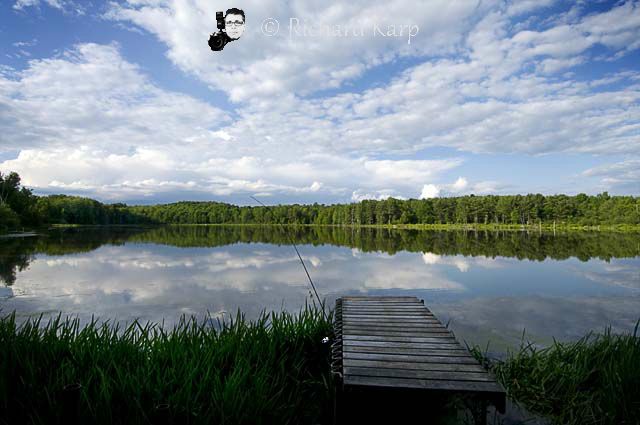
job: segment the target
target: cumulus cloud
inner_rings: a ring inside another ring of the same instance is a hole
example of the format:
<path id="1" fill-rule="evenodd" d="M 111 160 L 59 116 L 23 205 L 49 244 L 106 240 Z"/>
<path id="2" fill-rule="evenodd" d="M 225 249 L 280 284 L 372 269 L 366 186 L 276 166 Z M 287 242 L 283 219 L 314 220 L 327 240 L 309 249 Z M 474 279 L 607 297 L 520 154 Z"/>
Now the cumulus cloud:
<path id="1" fill-rule="evenodd" d="M 468 182 L 466 178 L 462 177 L 459 177 L 453 185 L 452 185 L 454 190 L 459 191 L 461 191 L 468 187 Z"/>
<path id="2" fill-rule="evenodd" d="M 434 198 L 442 196 L 460 196 L 470 194 L 477 194 L 482 195 L 493 194 L 501 192 L 506 188 L 504 185 L 491 181 L 481 181 L 470 184 L 468 180 L 464 177 L 459 177 L 456 181 L 450 184 L 425 184 L 423 187 L 419 199 L 425 199 Z"/>
<path id="3" fill-rule="evenodd" d="M 213 138 L 212 131 L 225 123 L 228 118 L 226 112 L 188 96 L 163 90 L 155 85 L 134 65 L 123 59 L 117 45 L 98 45 L 89 43 L 75 46 L 58 57 L 30 61 L 28 68 L 22 71 L 6 70 L 0 77 L 0 104 L 4 108 L 0 124 L 3 140 L 0 150 L 39 147 L 51 148 L 78 146 L 90 144 L 92 148 L 108 148 L 112 151 L 121 152 L 131 148 L 165 144 L 188 143 L 198 138 Z"/>
<path id="4" fill-rule="evenodd" d="M 364 200 L 385 200 L 391 197 L 398 199 L 406 199 L 392 190 L 387 189 L 385 190 L 380 190 L 372 192 L 367 192 L 363 190 L 359 189 L 352 192 L 351 201 L 356 202 L 360 202 Z"/>
<path id="5" fill-rule="evenodd" d="M 628 159 L 615 163 L 606 164 L 590 168 L 581 174 L 585 177 L 591 177 L 599 179 L 599 188 L 603 190 L 622 193 L 637 193 L 640 188 L 640 159 L 629 158 Z"/>
<path id="6" fill-rule="evenodd" d="M 436 185 L 432 184 L 427 184 L 423 186 L 420 196 L 420 199 L 426 199 L 438 197 L 440 193 L 440 190 Z"/>
<path id="7" fill-rule="evenodd" d="M 428 252 L 423 252 L 422 257 L 423 263 L 429 266 L 440 265 L 453 266 L 463 273 L 469 271 L 472 266 L 487 269 L 499 269 L 505 267 L 504 259 L 497 259 L 484 256 L 480 256 L 469 258 L 460 255 L 454 256 L 444 256 Z"/>

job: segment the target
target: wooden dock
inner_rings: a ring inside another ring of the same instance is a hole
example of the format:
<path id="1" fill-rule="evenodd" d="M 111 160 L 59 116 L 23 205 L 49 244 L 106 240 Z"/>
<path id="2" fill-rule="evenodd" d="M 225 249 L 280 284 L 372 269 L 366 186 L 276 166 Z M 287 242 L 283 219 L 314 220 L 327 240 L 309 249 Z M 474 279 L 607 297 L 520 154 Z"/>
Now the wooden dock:
<path id="1" fill-rule="evenodd" d="M 409 419 L 413 414 L 422 410 L 431 402 L 441 404 L 449 397 L 454 394 L 480 401 L 483 414 L 477 415 L 485 418 L 486 403 L 493 404 L 498 411 L 505 412 L 505 391 L 454 336 L 425 306 L 424 302 L 414 297 L 343 297 L 336 301 L 335 320 L 334 324 L 336 339 L 332 347 L 332 370 L 337 383 L 336 408 L 336 422 L 345 423 L 363 419 L 363 411 L 377 408 L 380 412 L 371 414 L 367 421 L 378 419 L 380 423 L 398 419 L 398 415 L 383 408 L 381 404 L 394 400 L 393 405 L 403 402 L 403 410 Z"/>

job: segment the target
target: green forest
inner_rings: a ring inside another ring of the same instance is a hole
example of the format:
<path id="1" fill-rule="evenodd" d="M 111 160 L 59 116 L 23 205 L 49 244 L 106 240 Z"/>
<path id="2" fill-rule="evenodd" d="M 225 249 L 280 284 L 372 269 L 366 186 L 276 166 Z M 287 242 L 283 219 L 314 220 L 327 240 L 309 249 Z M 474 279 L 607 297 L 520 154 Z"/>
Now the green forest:
<path id="1" fill-rule="evenodd" d="M 391 198 L 384 200 L 366 200 L 356 203 L 327 205 L 314 203 L 310 205 L 240 206 L 217 202 L 178 202 L 169 204 L 129 206 L 123 203 L 105 204 L 89 198 L 64 195 L 37 196 L 29 189 L 22 186 L 20 176 L 14 172 L 0 175 L 0 231 L 53 224 L 120 225 L 127 224 L 273 224 L 336 225 L 386 225 L 437 224 L 528 225 L 550 224 L 591 226 L 602 225 L 640 225 L 640 196 L 611 196 L 606 192 L 593 196 L 580 193 L 576 196 L 560 195 L 545 196 L 541 194 L 468 196 L 402 200 Z"/>

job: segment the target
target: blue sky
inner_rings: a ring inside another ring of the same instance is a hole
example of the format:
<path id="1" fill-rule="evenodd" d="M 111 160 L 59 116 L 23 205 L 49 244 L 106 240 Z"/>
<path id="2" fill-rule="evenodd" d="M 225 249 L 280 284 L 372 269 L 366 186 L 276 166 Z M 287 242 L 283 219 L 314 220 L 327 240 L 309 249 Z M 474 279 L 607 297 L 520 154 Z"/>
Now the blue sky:
<path id="1" fill-rule="evenodd" d="M 269 203 L 345 202 L 389 197 L 410 198 L 474 194 L 587 193 L 640 194 L 640 3 L 632 1 L 602 2 L 536 1 L 354 0 L 347 4 L 305 1 L 273 1 L 145 0 L 108 2 L 57 0 L 13 0 L 0 5 L 0 172 L 17 171 L 36 193 L 73 193 L 109 202 L 151 203 L 193 199 L 251 204 L 250 195 Z M 208 35 L 215 31 L 215 12 L 232 7 L 244 9 L 247 18 L 245 34 L 218 53 L 207 47 Z M 291 18 L 305 23 L 316 33 L 305 36 L 290 28 Z M 261 24 L 267 20 L 280 22 L 278 34 L 266 35 Z M 414 36 L 398 35 L 401 24 L 418 30 Z"/>

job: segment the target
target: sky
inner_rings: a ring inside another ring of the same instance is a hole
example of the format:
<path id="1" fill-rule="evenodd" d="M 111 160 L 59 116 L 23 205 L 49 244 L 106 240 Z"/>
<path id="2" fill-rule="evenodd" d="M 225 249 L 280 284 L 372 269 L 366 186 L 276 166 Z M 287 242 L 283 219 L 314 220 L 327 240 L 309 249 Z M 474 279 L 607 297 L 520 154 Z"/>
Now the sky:
<path id="1" fill-rule="evenodd" d="M 640 195 L 640 1 L 484 0 L 352 0 L 345 2 L 250 0 L 130 0 L 126 1 L 4 0 L 0 4 L 0 172 L 16 171 L 36 194 L 64 193 L 91 197 L 100 201 L 142 204 L 204 199 L 252 206 L 251 195 L 267 203 L 341 203 L 391 197 L 400 199 L 492 194 L 595 194 Z M 246 16 L 245 34 L 218 52 L 211 51 L 206 41 L 216 30 L 216 11 L 241 8 Z"/>

